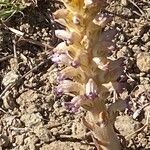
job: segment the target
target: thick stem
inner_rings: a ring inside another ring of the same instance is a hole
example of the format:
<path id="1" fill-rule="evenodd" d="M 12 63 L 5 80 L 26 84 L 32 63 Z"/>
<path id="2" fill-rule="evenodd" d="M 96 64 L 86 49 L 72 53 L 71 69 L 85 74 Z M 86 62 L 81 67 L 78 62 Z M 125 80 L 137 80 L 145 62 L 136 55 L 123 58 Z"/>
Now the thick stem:
<path id="1" fill-rule="evenodd" d="M 84 125 L 90 130 L 91 130 L 93 136 L 93 140 L 98 150 L 122 150 L 121 145 L 114 130 L 113 126 L 113 122 L 109 114 L 106 109 L 105 105 L 102 103 L 98 105 L 102 108 L 100 109 L 94 109 L 98 107 L 97 103 L 95 108 L 94 106 L 93 109 L 88 112 L 88 118 L 87 122 L 84 118 L 83 121 Z"/>

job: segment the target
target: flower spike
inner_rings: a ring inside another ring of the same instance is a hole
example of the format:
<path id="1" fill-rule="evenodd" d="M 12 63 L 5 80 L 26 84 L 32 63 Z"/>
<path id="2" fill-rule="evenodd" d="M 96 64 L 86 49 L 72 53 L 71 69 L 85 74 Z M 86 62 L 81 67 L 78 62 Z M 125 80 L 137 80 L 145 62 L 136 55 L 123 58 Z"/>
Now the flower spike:
<path id="1" fill-rule="evenodd" d="M 62 67 L 58 73 L 57 82 L 58 84 L 55 90 L 56 93 L 61 95 L 64 94 L 72 96 L 71 101 L 63 102 L 66 109 L 74 113 L 78 111 L 80 107 L 84 108 L 87 112 L 86 121 L 83 117 L 83 122 L 88 129 L 92 132 L 92 136 L 96 146 L 100 150 L 121 150 L 122 148 L 119 140 L 114 130 L 114 126 L 115 116 L 113 112 L 119 110 L 116 106 L 115 103 L 110 106 L 111 110 L 109 109 L 106 107 L 107 99 L 109 95 L 112 90 L 117 92 L 117 94 L 122 91 L 124 83 L 118 82 L 118 78 L 124 73 L 124 61 L 122 58 L 118 59 L 113 59 L 110 57 L 116 48 L 114 41 L 115 36 L 117 32 L 113 29 L 109 30 L 105 30 L 105 26 L 112 20 L 112 16 L 107 13 L 102 12 L 106 5 L 106 0 L 61 0 L 64 4 L 65 8 L 58 10 L 54 13 L 54 19 L 65 27 L 65 30 L 56 30 L 55 33 L 57 37 L 64 40 L 53 49 L 52 61 L 59 64 L 58 67 Z"/>

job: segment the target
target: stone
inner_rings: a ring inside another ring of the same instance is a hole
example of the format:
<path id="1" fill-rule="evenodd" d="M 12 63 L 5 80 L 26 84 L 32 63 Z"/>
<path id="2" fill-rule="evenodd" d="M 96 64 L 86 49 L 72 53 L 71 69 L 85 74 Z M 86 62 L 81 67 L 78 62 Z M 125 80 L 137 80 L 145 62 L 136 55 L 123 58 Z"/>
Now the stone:
<path id="1" fill-rule="evenodd" d="M 137 57 L 137 67 L 141 70 L 139 71 L 145 72 L 149 72 L 150 70 L 150 53 L 142 52 L 138 54 Z"/>

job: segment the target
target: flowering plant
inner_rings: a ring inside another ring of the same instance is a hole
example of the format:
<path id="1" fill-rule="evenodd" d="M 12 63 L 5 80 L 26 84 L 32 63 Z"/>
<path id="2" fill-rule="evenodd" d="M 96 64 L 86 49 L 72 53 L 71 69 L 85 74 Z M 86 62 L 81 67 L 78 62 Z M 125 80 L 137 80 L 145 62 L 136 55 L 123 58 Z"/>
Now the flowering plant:
<path id="1" fill-rule="evenodd" d="M 53 49 L 54 53 L 52 59 L 54 62 L 65 66 L 59 73 L 58 78 L 58 85 L 55 91 L 59 94 L 71 94 L 73 97 L 70 102 L 65 102 L 64 104 L 69 111 L 76 112 L 81 106 L 88 111 L 88 117 L 83 119 L 84 124 L 93 134 L 93 139 L 98 150 L 120 150 L 121 146 L 120 142 L 114 130 L 114 124 L 116 116 L 115 113 L 118 109 L 120 101 L 113 103 L 110 107 L 106 108 L 106 100 L 109 95 L 111 89 L 117 93 L 119 93 L 121 89 L 121 84 L 117 80 L 123 73 L 123 57 L 115 60 L 110 57 L 112 53 L 115 49 L 115 43 L 112 42 L 116 33 L 114 29 L 104 31 L 104 27 L 113 19 L 110 15 L 106 13 L 102 13 L 102 11 L 106 6 L 105 0 L 62 0 L 66 8 L 62 8 L 54 13 L 55 20 L 61 24 L 66 27 L 66 30 L 56 30 L 55 33 L 57 37 L 64 40 Z"/>

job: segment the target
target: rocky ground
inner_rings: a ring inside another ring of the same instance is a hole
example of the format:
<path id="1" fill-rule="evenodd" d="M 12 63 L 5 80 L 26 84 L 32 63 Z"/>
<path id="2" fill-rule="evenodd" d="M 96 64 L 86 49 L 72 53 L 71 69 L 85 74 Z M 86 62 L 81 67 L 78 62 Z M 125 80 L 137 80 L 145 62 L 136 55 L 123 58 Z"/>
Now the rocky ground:
<path id="1" fill-rule="evenodd" d="M 49 58 L 51 51 L 60 41 L 54 36 L 54 30 L 63 27 L 54 22 L 52 15 L 53 12 L 63 6 L 59 2 L 50 0 L 39 0 L 35 6 L 35 4 L 27 7 L 23 11 L 12 16 L 0 26 L 0 149 L 5 150 L 90 150 L 94 150 L 95 148 L 90 136 L 89 131 L 82 125 L 81 117 L 87 113 L 82 110 L 76 114 L 70 113 L 62 106 L 62 100 L 69 98 L 65 96 L 58 97 L 53 93 L 53 89 L 56 83 L 53 79 L 57 71 L 56 67 Z M 126 139 L 126 144 L 129 150 L 146 150 L 150 149 L 150 129 L 149 125 L 150 117 L 150 47 L 150 2 L 147 0 L 109 0 L 109 5 L 106 10 L 113 15 L 113 22 L 106 28 L 116 28 L 118 32 L 116 39 L 117 46 L 117 50 L 114 54 L 115 58 L 124 57 L 125 59 L 125 70 L 128 78 L 127 81 L 127 87 L 121 95 L 122 99 L 129 99 L 129 108 L 119 114 L 116 121 L 116 127 L 119 131 Z"/>

